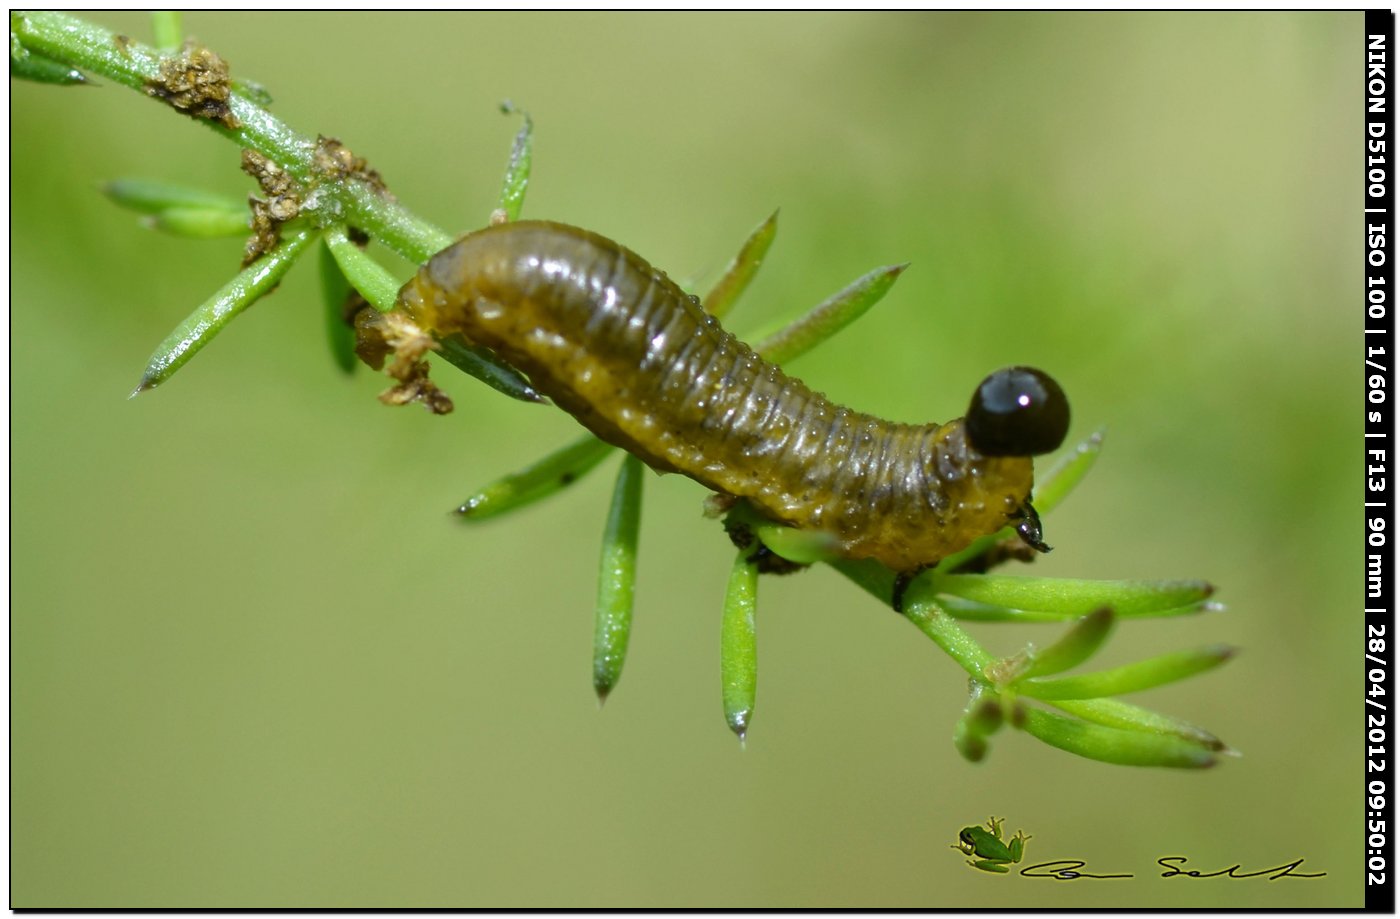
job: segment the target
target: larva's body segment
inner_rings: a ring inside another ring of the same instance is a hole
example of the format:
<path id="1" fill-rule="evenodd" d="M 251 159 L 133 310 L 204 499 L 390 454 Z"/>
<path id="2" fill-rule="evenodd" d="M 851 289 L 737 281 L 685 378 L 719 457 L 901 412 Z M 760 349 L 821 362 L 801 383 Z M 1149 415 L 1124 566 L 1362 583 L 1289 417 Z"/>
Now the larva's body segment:
<path id="1" fill-rule="evenodd" d="M 682 473 L 715 490 L 747 499 L 764 514 L 793 526 L 833 533 L 845 557 L 875 559 L 897 572 L 916 572 L 1015 519 L 1030 517 L 1031 461 L 1027 456 L 989 456 L 973 448 L 962 421 L 920 426 L 889 422 L 839 406 L 761 358 L 707 315 L 698 302 L 634 253 L 594 233 L 551 222 L 517 222 L 472 233 L 434 257 L 401 291 L 398 306 L 420 328 L 440 336 L 456 333 L 495 352 L 599 437 L 638 456 L 655 469 Z"/>

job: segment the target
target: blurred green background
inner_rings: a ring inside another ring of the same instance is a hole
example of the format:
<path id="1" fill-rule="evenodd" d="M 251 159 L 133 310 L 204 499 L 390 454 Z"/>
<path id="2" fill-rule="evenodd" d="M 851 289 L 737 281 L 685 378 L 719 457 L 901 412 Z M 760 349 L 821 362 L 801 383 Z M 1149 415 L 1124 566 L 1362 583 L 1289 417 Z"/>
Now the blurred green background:
<path id="1" fill-rule="evenodd" d="M 966 696 L 961 672 L 918 632 L 826 568 L 762 584 L 760 707 L 742 753 L 719 712 L 718 613 L 732 552 L 687 479 L 648 477 L 637 618 L 627 673 L 601 712 L 590 687 L 591 605 L 611 464 L 569 494 L 493 524 L 463 529 L 445 514 L 474 488 L 576 435 L 563 413 L 511 402 L 450 371 L 438 375 L 458 405 L 447 419 L 378 405 L 382 376 L 340 376 L 325 353 L 314 265 L 303 265 L 160 390 L 126 401 L 157 341 L 236 269 L 241 242 L 191 242 L 148 233 L 94 190 L 115 176 L 159 177 L 241 196 L 253 190 L 230 143 L 126 89 L 12 86 L 12 906 L 1353 906 L 1361 904 L 1359 414 L 1360 14 L 526 15 L 192 15 L 185 28 L 275 95 L 273 110 L 301 132 L 335 135 L 371 161 L 406 205 L 453 232 L 481 226 L 494 203 L 516 122 L 495 110 L 508 97 L 536 118 L 535 175 L 524 212 L 598 229 L 678 276 L 713 277 L 753 226 L 781 206 L 778 243 L 730 325 L 742 333 L 800 310 L 878 264 L 913 263 L 881 308 L 792 369 L 841 402 L 905 421 L 957 416 L 988 370 L 1025 361 L 1052 371 L 1072 397 L 1075 439 L 1108 426 L 1101 464 L 1045 529 L 1055 549 L 1034 571 L 1072 577 L 1206 577 L 1228 613 L 1120 627 L 1102 664 L 1223 640 L 1245 649 L 1227 668 L 1134 699 L 1205 725 L 1244 754 L 1203 773 L 1107 767 L 1005 731 L 980 766 L 961 760 L 949 738 Z M 1076 858 L 1133 880 L 1056 883 L 973 872 L 950 847 L 959 828 L 995 813 L 1032 835 L 1028 859 Z M 1302 857 L 1321 880 L 1163 880 L 1154 860 L 1173 854 L 1202 870 L 1270 867 Z M 984 626 L 975 632 L 1000 654 L 1058 634 L 1055 628 Z M 147 17 L 112 13 L 99 22 L 148 41 Z"/>

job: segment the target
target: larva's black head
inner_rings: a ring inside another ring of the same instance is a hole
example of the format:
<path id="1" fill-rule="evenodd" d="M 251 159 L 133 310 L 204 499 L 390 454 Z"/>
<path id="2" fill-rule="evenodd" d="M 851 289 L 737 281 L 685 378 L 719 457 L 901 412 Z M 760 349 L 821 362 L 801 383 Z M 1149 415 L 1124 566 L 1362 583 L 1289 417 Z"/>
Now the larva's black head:
<path id="1" fill-rule="evenodd" d="M 968 438 L 975 449 L 985 456 L 1032 456 L 1052 451 L 1062 443 L 1069 426 L 1069 406 L 1065 394 L 1056 382 L 1045 373 L 1030 367 L 1012 367 L 995 372 L 982 381 L 975 392 L 964 423 Z"/>

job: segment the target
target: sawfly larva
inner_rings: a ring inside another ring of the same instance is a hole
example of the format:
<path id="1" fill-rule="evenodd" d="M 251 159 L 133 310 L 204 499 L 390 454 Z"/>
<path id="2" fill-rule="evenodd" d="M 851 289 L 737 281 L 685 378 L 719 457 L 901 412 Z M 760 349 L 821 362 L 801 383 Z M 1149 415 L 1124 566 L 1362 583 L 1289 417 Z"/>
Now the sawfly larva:
<path id="1" fill-rule="evenodd" d="M 451 405 L 427 380 L 423 355 L 435 337 L 457 335 L 495 352 L 598 437 L 637 456 L 654 470 L 683 474 L 720 493 L 745 500 L 771 520 L 832 536 L 836 554 L 851 559 L 874 559 L 896 572 L 895 607 L 911 577 L 981 537 L 1014 522 L 1024 543 L 1044 552 L 1040 523 L 1031 503 L 1032 457 L 1058 448 L 1068 430 L 1069 405 L 1059 385 L 1039 370 L 1016 366 L 992 373 L 976 388 L 966 417 L 943 424 L 916 425 L 891 422 L 837 405 L 763 358 L 731 334 L 662 272 L 622 246 L 591 232 L 558 223 L 525 220 L 473 232 L 434 256 L 401 290 L 394 311 L 360 322 L 360 354 L 376 366 L 391 350 L 397 357 L 389 371 L 401 381 L 397 402 L 421 399 L 440 412 Z"/>

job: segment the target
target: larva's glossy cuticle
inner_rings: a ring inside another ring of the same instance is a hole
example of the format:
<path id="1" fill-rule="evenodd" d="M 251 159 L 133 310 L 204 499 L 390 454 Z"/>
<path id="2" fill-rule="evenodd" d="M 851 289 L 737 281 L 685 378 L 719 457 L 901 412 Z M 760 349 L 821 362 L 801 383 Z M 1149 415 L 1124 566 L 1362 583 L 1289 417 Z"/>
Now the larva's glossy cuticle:
<path id="1" fill-rule="evenodd" d="M 658 471 L 683 473 L 717 492 L 745 499 L 764 517 L 799 528 L 832 533 L 845 558 L 872 558 L 901 574 L 900 584 L 973 540 L 1015 522 L 1026 543 L 1041 548 L 1039 524 L 1029 503 L 1033 456 L 1058 447 L 1068 427 L 1068 402 L 1055 382 L 1039 371 L 1017 366 L 991 375 L 977 387 L 967 419 L 925 426 L 890 422 L 834 404 L 762 358 L 720 326 L 694 299 L 634 253 L 594 233 L 557 223 L 531 221 L 498 225 L 468 235 L 438 254 L 402 289 L 395 312 L 438 338 L 460 333 L 526 374 L 534 386 L 603 440 L 627 450 Z"/>

